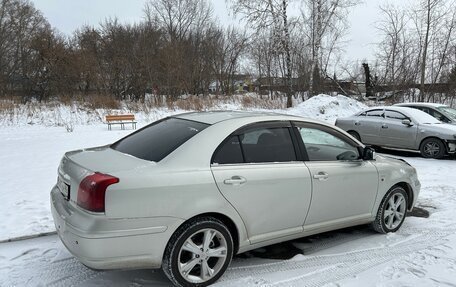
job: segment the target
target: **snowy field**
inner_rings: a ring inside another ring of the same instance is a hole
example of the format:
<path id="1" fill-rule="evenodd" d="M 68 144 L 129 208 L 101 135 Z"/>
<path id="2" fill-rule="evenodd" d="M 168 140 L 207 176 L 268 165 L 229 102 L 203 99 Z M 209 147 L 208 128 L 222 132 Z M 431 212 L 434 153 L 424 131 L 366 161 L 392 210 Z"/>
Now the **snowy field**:
<path id="1" fill-rule="evenodd" d="M 392 156 L 402 157 L 417 168 L 422 187 L 418 206 L 430 212 L 430 218 L 408 217 L 398 233 L 385 235 L 378 234 L 364 226 L 336 231 L 300 239 L 252 251 L 236 257 L 226 273 L 215 286 L 367 286 L 456 286 L 456 177 L 452 176 L 456 167 L 456 161 L 452 159 L 436 160 L 420 158 L 416 153 L 396 153 Z M 64 151 L 110 143 L 132 131 L 107 130 L 106 125 L 92 123 L 84 125 L 74 125 L 74 132 L 68 133 L 64 127 L 46 127 L 42 125 L 0 126 L 0 175 L 0 240 L 54 230 L 49 207 L 49 191 L 56 180 L 57 166 Z M 69 254 L 55 235 L 40 238 L 0 244 L 0 286 L 169 286 L 167 279 L 159 271 L 143 270 L 98 272 L 86 268 Z M 333 122 L 337 116 L 347 116 L 365 107 L 360 103 L 341 97 L 319 96 L 301 104 L 296 108 L 280 111 Z M 144 119 L 137 127 L 148 124 Z"/>

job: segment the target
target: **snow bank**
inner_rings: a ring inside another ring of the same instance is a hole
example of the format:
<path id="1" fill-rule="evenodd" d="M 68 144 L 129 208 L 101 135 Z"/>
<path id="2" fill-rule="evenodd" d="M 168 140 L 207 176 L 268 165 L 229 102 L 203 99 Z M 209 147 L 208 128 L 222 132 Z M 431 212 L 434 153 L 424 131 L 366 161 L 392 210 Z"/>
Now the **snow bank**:
<path id="1" fill-rule="evenodd" d="M 291 108 L 287 110 L 288 113 L 310 118 L 312 118 L 334 123 L 338 117 L 344 117 L 352 115 L 364 109 L 368 108 L 368 106 L 360 102 L 348 97 L 340 95 L 336 96 L 331 96 L 323 94 L 320 94 L 309 99 L 295 107 Z"/>

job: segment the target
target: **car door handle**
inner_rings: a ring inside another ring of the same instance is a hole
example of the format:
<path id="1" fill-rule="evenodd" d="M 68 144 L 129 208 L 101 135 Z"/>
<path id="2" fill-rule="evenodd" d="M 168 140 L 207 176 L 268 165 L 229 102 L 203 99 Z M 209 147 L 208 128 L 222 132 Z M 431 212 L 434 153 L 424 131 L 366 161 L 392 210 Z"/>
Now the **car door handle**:
<path id="1" fill-rule="evenodd" d="M 327 180 L 329 178 L 329 174 L 325 172 L 319 172 L 318 174 L 314 174 L 313 177 L 315 179 L 317 179 L 321 181 Z"/>
<path id="2" fill-rule="evenodd" d="M 361 125 L 362 124 L 358 121 L 357 120 L 354 124 L 357 126 Z"/>
<path id="3" fill-rule="evenodd" d="M 238 176 L 233 176 L 229 179 L 226 179 L 224 180 L 224 184 L 231 185 L 240 185 L 246 183 L 247 181 L 244 177 Z"/>
<path id="4" fill-rule="evenodd" d="M 388 126 L 384 124 L 382 126 L 383 129 L 388 129 Z"/>

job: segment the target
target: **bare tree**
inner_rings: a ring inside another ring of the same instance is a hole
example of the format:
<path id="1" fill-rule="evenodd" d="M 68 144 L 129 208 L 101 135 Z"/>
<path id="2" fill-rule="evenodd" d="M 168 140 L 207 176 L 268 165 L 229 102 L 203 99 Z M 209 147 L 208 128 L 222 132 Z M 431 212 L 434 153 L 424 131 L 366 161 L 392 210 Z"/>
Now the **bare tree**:
<path id="1" fill-rule="evenodd" d="M 407 22 L 408 20 L 406 11 L 390 4 L 387 4 L 379 7 L 384 18 L 377 24 L 377 28 L 383 36 L 380 46 L 378 57 L 381 62 L 384 72 L 382 80 L 392 86 L 394 96 L 400 81 L 406 81 L 406 75 L 405 71 L 408 58 L 413 55 L 406 53 L 406 52 L 410 44 L 407 31 Z"/>
<path id="2" fill-rule="evenodd" d="M 235 74 L 238 70 L 239 63 L 242 53 L 246 50 L 248 43 L 248 39 L 244 31 L 240 31 L 234 27 L 230 27 L 225 30 L 219 30 L 215 44 L 213 48 L 215 53 L 213 54 L 214 58 L 212 58 L 214 73 L 217 77 L 217 81 L 220 85 L 220 88 L 224 93 L 229 94 L 233 91 L 234 79 Z"/>
<path id="3" fill-rule="evenodd" d="M 44 29 L 49 29 L 49 24 L 39 11 L 34 7 L 32 3 L 26 0 L 0 0 L 0 82 L 4 91 L 8 85 L 8 90 L 30 90 L 28 78 L 30 74 L 30 62 L 32 58 L 32 52 L 30 45 L 33 38 Z M 28 97 L 23 99 L 27 101 Z"/>
<path id="4" fill-rule="evenodd" d="M 235 14 L 242 16 L 257 33 L 267 30 L 272 31 L 274 39 L 280 43 L 280 50 L 285 56 L 285 63 L 284 65 L 286 73 L 287 89 L 287 107 L 292 107 L 292 101 L 293 92 L 292 85 L 292 70 L 290 44 L 289 19 L 287 9 L 291 0 L 231 0 L 232 8 Z"/>
<path id="5" fill-rule="evenodd" d="M 309 36 L 311 44 L 311 69 L 309 85 L 309 95 L 313 97 L 316 78 L 314 77 L 320 75 L 320 69 L 326 65 L 321 62 L 321 51 L 325 37 L 333 37 L 328 48 L 331 53 L 340 39 L 346 27 L 346 20 L 348 8 L 350 8 L 356 5 L 361 1 L 357 0 L 306 0 L 306 6 L 302 11 L 302 15 L 310 24 L 310 34 Z"/>
<path id="6" fill-rule="evenodd" d="M 393 95 L 401 86 L 403 91 L 417 83 L 420 88 L 419 101 L 425 101 L 433 97 L 435 93 L 428 93 L 427 89 L 441 80 L 444 72 L 448 72 L 450 68 L 450 59 L 455 46 L 456 16 L 455 5 L 453 1 L 430 0 L 422 0 L 418 6 L 386 5 L 379 7 L 384 19 L 378 23 L 377 29 L 384 35 L 378 47 L 378 61 L 383 75 L 380 80 L 392 87 Z"/>

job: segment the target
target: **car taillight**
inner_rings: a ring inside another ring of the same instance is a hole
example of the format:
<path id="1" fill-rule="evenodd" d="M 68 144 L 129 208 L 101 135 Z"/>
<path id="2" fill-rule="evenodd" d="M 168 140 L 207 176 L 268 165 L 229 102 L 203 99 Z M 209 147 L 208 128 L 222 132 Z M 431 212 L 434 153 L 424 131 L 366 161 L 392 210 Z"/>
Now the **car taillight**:
<path id="1" fill-rule="evenodd" d="M 89 211 L 96 212 L 105 212 L 105 193 L 108 186 L 119 182 L 118 178 L 106 174 L 98 173 L 98 172 L 84 178 L 81 182 L 79 186 L 77 197 L 77 204 L 81 207 Z"/>

